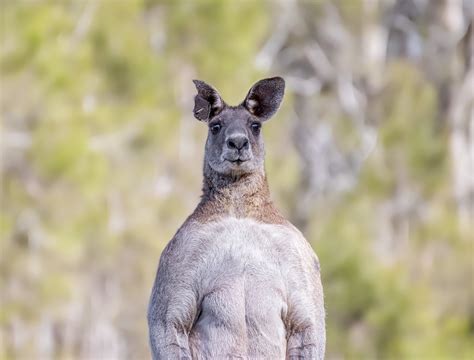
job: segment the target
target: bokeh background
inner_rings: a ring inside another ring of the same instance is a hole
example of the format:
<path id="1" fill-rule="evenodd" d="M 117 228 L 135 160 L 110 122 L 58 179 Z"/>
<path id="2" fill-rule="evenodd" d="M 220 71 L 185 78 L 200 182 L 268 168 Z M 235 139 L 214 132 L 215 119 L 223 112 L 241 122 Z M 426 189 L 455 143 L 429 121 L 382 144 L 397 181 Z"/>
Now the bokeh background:
<path id="1" fill-rule="evenodd" d="M 73 1 L 1 0 L 1 256 L 0 359 L 149 359 L 146 308 L 160 253 L 199 200 L 206 126 L 192 117 L 194 89 L 193 77 L 214 84 L 228 103 L 238 104 L 255 81 L 267 76 L 281 75 L 287 80 L 287 92 L 280 113 L 263 126 L 267 152 L 266 167 L 273 196 L 279 207 L 305 234 L 320 257 L 327 310 L 327 359 L 474 359 L 474 280 L 473 276 L 474 128 L 473 2 L 468 0 L 377 0 L 301 1 L 81 0 Z"/>

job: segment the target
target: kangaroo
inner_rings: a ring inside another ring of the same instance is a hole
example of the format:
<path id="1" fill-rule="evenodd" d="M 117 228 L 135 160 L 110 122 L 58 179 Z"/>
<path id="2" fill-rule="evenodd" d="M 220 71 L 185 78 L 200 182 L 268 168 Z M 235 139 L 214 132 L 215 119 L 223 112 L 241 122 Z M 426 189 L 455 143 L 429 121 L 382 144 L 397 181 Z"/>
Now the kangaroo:
<path id="1" fill-rule="evenodd" d="M 260 80 L 250 89 L 244 101 L 239 106 L 229 106 L 222 99 L 216 89 L 202 81 L 193 80 L 197 90 L 193 116 L 209 125 L 203 168 L 204 177 L 201 201 L 177 232 L 162 253 L 151 295 L 148 312 L 149 337 L 153 359 L 323 359 L 325 352 L 325 315 L 319 261 L 309 244 L 298 230 L 282 216 L 271 200 L 264 168 L 264 147 L 261 131 L 262 123 L 271 118 L 278 109 L 284 95 L 285 81 L 279 77 Z"/>

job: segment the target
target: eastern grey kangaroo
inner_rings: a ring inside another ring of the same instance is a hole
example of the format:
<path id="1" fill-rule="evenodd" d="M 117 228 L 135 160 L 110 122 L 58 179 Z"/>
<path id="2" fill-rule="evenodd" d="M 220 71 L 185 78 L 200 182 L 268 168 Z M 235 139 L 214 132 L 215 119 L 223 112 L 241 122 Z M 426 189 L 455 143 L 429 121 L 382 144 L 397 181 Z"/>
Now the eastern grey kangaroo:
<path id="1" fill-rule="evenodd" d="M 325 352 L 325 314 L 319 262 L 311 247 L 300 232 L 284 218 L 271 201 L 264 168 L 264 147 L 261 132 L 262 123 L 274 115 L 283 99 L 285 83 L 280 76 L 259 81 L 250 89 L 244 101 L 239 106 L 229 106 L 222 99 L 215 88 L 201 81 L 193 80 L 198 92 L 195 98 L 194 116 L 207 124 L 209 129 L 205 148 L 203 190 L 201 201 L 167 245 L 161 256 L 148 310 L 148 320 L 151 349 L 154 359 L 323 359 Z"/>

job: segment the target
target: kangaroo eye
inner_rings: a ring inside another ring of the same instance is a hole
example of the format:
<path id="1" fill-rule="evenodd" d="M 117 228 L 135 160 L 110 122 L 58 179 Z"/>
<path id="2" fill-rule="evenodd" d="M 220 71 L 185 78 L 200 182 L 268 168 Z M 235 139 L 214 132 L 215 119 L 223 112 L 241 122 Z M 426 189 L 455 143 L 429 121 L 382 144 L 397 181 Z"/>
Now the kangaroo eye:
<path id="1" fill-rule="evenodd" d="M 218 124 L 215 124 L 211 126 L 211 130 L 212 134 L 216 135 L 220 130 L 221 128 L 221 124 L 217 123 Z"/>
<path id="2" fill-rule="evenodd" d="M 255 122 L 251 124 L 252 131 L 256 134 L 259 134 L 261 128 L 261 124 L 257 122 Z"/>

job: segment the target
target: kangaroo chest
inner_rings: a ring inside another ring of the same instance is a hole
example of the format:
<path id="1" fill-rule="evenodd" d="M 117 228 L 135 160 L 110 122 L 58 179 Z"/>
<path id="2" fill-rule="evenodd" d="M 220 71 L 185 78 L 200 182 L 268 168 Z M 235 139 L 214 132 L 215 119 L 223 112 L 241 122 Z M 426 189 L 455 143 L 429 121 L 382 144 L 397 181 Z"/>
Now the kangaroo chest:
<path id="1" fill-rule="evenodd" d="M 200 251 L 196 265 L 201 275 L 200 291 L 203 295 L 198 310 L 199 315 L 192 330 L 190 338 L 195 347 L 195 351 L 206 356 L 225 356 L 232 354 L 239 356 L 265 354 L 273 354 L 277 357 L 284 356 L 286 348 L 284 319 L 287 311 L 286 297 L 287 293 L 285 277 L 281 269 L 286 269 L 285 258 L 285 247 L 294 235 L 288 228 L 281 225 L 262 224 L 246 219 L 227 218 L 204 226 L 197 231 Z"/>

